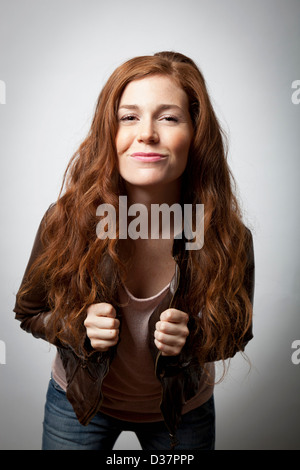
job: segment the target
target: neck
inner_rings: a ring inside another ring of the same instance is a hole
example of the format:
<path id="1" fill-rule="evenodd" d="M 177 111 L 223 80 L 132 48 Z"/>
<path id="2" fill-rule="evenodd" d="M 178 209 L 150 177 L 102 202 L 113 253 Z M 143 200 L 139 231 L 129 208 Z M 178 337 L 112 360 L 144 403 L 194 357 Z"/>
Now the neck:
<path id="1" fill-rule="evenodd" d="M 181 222 L 181 218 L 178 223 L 178 214 L 175 222 L 174 218 L 175 218 L 173 211 L 169 210 L 173 204 L 180 204 L 180 184 L 178 181 L 161 186 L 149 186 L 145 187 L 133 186 L 129 184 L 126 184 L 127 194 L 127 200 L 128 208 L 134 204 L 141 204 L 146 207 L 146 212 L 142 212 L 148 220 L 147 224 L 149 237 L 151 237 L 151 228 L 155 227 L 161 236 L 163 229 L 168 231 L 163 233 L 170 233 L 171 238 L 182 229 Z M 163 209 L 165 212 L 164 216 L 156 216 L 152 218 L 152 206 L 154 210 L 156 204 L 156 210 L 164 203 Z M 131 217 L 128 217 L 128 223 L 133 220 L 135 216 Z M 168 227 L 165 229 L 162 227 Z M 178 208 L 176 212 L 178 213 Z"/>
<path id="2" fill-rule="evenodd" d="M 128 201 L 129 205 L 136 203 L 144 204 L 148 209 L 151 209 L 151 204 L 161 204 L 165 203 L 170 206 L 175 203 L 180 203 L 180 193 L 181 189 L 180 182 L 176 181 L 171 183 L 163 185 L 144 186 L 134 186 L 128 183 L 127 182 L 126 186 Z"/>

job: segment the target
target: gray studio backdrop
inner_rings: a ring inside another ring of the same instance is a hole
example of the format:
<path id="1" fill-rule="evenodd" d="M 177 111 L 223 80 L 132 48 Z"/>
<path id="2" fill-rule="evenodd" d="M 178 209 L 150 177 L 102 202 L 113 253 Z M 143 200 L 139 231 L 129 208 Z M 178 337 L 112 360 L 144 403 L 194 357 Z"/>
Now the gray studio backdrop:
<path id="1" fill-rule="evenodd" d="M 0 391 L 0 449 L 40 449 L 44 400 L 55 349 L 21 331 L 12 311 L 15 298 L 28 258 L 38 224 L 46 208 L 56 199 L 68 160 L 87 133 L 99 91 L 114 68 L 132 56 L 150 54 L 160 50 L 176 50 L 191 56 L 203 71 L 218 115 L 230 138 L 229 162 L 235 176 L 247 223 L 253 231 L 256 255 L 256 285 L 254 325 L 254 338 L 246 350 L 252 367 L 239 355 L 232 360 L 230 371 L 226 378 L 215 390 L 217 418 L 217 449 L 300 449 L 299 426 L 300 402 L 300 354 L 299 281 L 299 192 L 300 54 L 300 0 L 184 0 L 153 0 L 149 2 L 113 0 L 0 0 L 0 48 L 1 242 Z M 122 433 L 114 449 L 141 449 L 134 434 Z"/>

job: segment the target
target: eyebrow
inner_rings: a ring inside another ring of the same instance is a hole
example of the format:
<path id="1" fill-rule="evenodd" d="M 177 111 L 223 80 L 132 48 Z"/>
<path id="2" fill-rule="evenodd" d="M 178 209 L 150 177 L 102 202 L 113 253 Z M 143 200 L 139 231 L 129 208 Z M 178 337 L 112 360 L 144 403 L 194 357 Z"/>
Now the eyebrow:
<path id="1" fill-rule="evenodd" d="M 180 106 L 173 104 L 162 104 L 158 106 L 158 109 L 159 111 L 171 109 L 176 109 L 182 111 L 182 109 Z M 138 105 L 134 104 L 124 104 L 120 106 L 119 109 L 129 109 L 136 110 L 141 108 Z"/>

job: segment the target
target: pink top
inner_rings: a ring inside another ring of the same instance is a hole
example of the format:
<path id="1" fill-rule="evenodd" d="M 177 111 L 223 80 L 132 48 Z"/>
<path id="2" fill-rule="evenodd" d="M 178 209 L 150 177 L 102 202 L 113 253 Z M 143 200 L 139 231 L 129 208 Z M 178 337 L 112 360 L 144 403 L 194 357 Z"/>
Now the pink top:
<path id="1" fill-rule="evenodd" d="M 110 366 L 109 373 L 104 379 L 102 388 L 103 394 L 103 400 L 100 411 L 116 418 L 129 421 L 140 422 L 161 421 L 162 417 L 160 410 L 161 392 L 161 385 L 154 372 L 154 363 L 147 342 L 148 324 L 151 314 L 167 293 L 170 285 L 154 296 L 144 299 L 139 299 L 133 296 L 125 287 L 120 289 L 120 302 L 122 306 L 121 340 L 118 346 L 116 355 Z M 209 374 L 209 385 L 205 380 L 206 375 L 203 373 L 198 394 L 183 406 L 183 414 L 199 406 L 208 400 L 213 393 L 214 373 L 214 364 L 210 362 L 207 366 Z M 62 388 L 66 390 L 66 376 L 59 356 L 57 353 L 52 366 L 52 376 Z"/>

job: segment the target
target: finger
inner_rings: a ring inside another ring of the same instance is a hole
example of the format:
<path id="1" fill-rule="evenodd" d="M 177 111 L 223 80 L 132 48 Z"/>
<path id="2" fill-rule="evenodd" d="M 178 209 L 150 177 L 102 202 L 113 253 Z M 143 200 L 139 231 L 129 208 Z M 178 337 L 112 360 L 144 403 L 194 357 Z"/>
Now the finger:
<path id="1" fill-rule="evenodd" d="M 182 348 L 178 346 L 179 347 L 176 347 L 164 344 L 155 339 L 154 341 L 156 346 L 159 351 L 161 351 L 163 356 L 176 356 L 180 354 Z"/>
<path id="2" fill-rule="evenodd" d="M 88 329 L 89 328 L 108 329 L 112 329 L 113 330 L 118 329 L 120 325 L 120 321 L 116 318 L 106 317 L 102 316 L 98 316 L 94 314 L 89 314 L 86 318 L 84 322 L 84 326 Z"/>
<path id="3" fill-rule="evenodd" d="M 105 317 L 114 318 L 116 317 L 116 311 L 112 305 L 107 303 L 97 303 L 89 306 L 87 310 L 87 314 L 93 314 L 97 316 L 101 316 Z"/>
<path id="4" fill-rule="evenodd" d="M 184 345 L 186 341 L 186 336 L 188 335 L 170 335 L 156 330 L 154 333 L 154 337 L 157 341 L 163 345 L 175 347 L 177 348 L 177 347 L 181 349 Z"/>
<path id="5" fill-rule="evenodd" d="M 165 321 L 175 323 L 187 323 L 189 318 L 188 314 L 179 310 L 171 308 L 172 309 L 168 309 L 161 313 L 160 318 L 161 321 Z"/>
<path id="6" fill-rule="evenodd" d="M 91 333 L 90 336 L 93 340 L 106 341 L 114 341 L 118 339 L 119 334 L 119 330 L 117 329 L 99 329 L 95 328 Z"/>
<path id="7" fill-rule="evenodd" d="M 174 335 L 184 336 L 184 337 L 188 336 L 189 332 L 187 325 L 184 323 L 173 323 L 166 321 L 160 321 L 156 323 L 156 331 L 169 335 Z"/>
<path id="8" fill-rule="evenodd" d="M 90 341 L 91 345 L 95 350 L 102 351 L 106 351 L 113 346 L 114 346 L 117 344 L 118 340 L 119 339 L 117 339 L 113 341 L 106 341 L 102 340 L 92 339 Z"/>
<path id="9" fill-rule="evenodd" d="M 117 343 L 119 339 L 119 330 L 108 330 L 93 328 L 94 329 L 87 330 L 88 336 L 90 340 L 90 342 L 93 348 L 100 351 L 104 351 L 117 344 Z"/>

